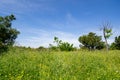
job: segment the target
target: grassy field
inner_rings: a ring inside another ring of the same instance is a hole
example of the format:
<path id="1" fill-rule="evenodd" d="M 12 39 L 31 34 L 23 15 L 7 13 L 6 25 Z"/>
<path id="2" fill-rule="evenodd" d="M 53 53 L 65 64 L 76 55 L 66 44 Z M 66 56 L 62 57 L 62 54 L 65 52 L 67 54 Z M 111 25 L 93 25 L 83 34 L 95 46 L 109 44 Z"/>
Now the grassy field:
<path id="1" fill-rule="evenodd" d="M 93 52 L 87 51 L 83 51 L 65 52 L 58 52 L 40 51 L 28 49 L 19 49 L 15 48 L 13 49 L 12 49 L 8 52 L 1 55 L 0 56 L 0 80 L 120 80 L 120 51 L 111 51 L 108 53 L 107 53 L 103 51 L 91 51 Z"/>

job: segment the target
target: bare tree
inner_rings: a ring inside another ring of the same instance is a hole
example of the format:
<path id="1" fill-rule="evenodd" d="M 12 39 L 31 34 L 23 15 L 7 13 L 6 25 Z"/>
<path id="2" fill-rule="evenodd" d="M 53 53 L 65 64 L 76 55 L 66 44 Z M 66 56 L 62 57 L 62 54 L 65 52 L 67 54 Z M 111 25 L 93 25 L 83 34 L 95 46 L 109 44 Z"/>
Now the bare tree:
<path id="1" fill-rule="evenodd" d="M 105 40 L 106 49 L 108 52 L 109 49 L 108 40 L 112 34 L 112 25 L 108 22 L 104 22 L 101 26 L 102 28 L 101 29 L 103 32 L 103 36 Z"/>

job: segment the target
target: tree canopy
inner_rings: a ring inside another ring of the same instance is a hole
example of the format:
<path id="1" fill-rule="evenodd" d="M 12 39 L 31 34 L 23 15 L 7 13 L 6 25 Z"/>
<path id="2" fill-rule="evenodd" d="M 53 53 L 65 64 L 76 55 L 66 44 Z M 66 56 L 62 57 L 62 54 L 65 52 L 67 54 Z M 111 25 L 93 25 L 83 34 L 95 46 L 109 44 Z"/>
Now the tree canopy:
<path id="1" fill-rule="evenodd" d="M 120 50 L 120 36 L 116 37 L 115 36 L 115 41 L 112 43 L 110 48 L 112 49 L 116 49 Z"/>
<path id="2" fill-rule="evenodd" d="M 104 42 L 101 41 L 101 36 L 97 36 L 95 33 L 91 32 L 87 35 L 84 35 L 79 37 L 78 41 L 81 43 L 82 43 L 82 45 L 90 50 L 99 49 L 105 48 L 104 47 Z"/>
<path id="3" fill-rule="evenodd" d="M 4 17 L 0 16 L 0 52 L 7 50 L 8 46 L 13 45 L 15 41 L 15 40 L 17 37 L 17 36 L 20 32 L 14 28 L 12 28 L 12 21 L 17 19 L 15 17 L 14 15 L 9 15 L 11 16 L 6 16 Z"/>

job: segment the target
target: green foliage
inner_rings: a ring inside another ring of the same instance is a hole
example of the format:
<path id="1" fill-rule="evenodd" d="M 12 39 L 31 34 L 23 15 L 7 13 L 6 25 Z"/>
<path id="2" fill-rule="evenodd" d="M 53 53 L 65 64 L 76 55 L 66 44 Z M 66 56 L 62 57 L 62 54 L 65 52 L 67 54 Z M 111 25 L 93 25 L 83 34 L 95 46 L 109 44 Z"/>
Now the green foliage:
<path id="1" fill-rule="evenodd" d="M 59 51 L 59 48 L 58 47 L 51 44 L 49 44 L 49 50 L 54 51 Z"/>
<path id="2" fill-rule="evenodd" d="M 42 50 L 40 49 L 45 49 L 45 47 L 41 46 L 37 48 L 39 49 Z"/>
<path id="3" fill-rule="evenodd" d="M 108 38 L 113 35 L 112 33 L 112 29 L 110 28 L 105 27 L 104 29 L 105 35 L 104 34 L 105 38 L 109 39 Z"/>
<path id="4" fill-rule="evenodd" d="M 116 50 L 116 46 L 114 42 L 110 45 L 110 49 L 112 50 Z"/>
<path id="5" fill-rule="evenodd" d="M 48 54 L 50 53 L 45 51 L 41 52 L 36 50 L 32 50 L 20 48 L 13 48 L 5 54 L 0 56 L 0 80 L 119 80 L 120 78 L 120 51 L 114 50 L 116 51 L 109 51 L 109 54 L 105 54 L 105 51 L 89 51 L 63 52 L 51 52 L 51 54 Z"/>
<path id="6" fill-rule="evenodd" d="M 62 42 L 62 40 L 59 40 L 58 37 L 54 37 L 54 41 L 57 45 L 58 48 L 62 51 L 73 51 L 74 49 L 73 44 L 71 44 L 67 42 Z"/>
<path id="7" fill-rule="evenodd" d="M 11 16 L 1 17 L 0 18 L 0 52 L 6 51 L 8 48 L 10 46 L 14 44 L 15 40 L 16 39 L 18 34 L 19 34 L 19 31 L 18 31 L 10 26 L 13 24 L 11 23 L 14 19 L 15 20 L 17 19 L 13 16 L 15 15 L 9 15 Z"/>
<path id="8" fill-rule="evenodd" d="M 42 46 L 41 46 L 36 49 L 39 51 L 46 51 L 48 49 Z"/>
<path id="9" fill-rule="evenodd" d="M 59 46 L 60 50 L 63 51 L 73 51 L 74 50 L 73 46 L 74 45 L 67 42 L 62 42 Z"/>
<path id="10" fill-rule="evenodd" d="M 96 46 L 96 49 L 100 50 L 104 48 L 105 48 L 105 43 L 101 41 L 102 42 L 98 42 L 100 43 Z"/>
<path id="11" fill-rule="evenodd" d="M 120 36 L 116 37 L 115 36 L 115 40 L 111 45 L 111 49 L 116 49 L 120 50 Z"/>
<path id="12" fill-rule="evenodd" d="M 101 41 L 101 36 L 97 36 L 95 33 L 91 32 L 87 35 L 84 35 L 79 37 L 78 41 L 81 43 L 82 43 L 82 45 L 90 50 L 99 49 L 99 50 L 104 48 L 104 42 Z"/>

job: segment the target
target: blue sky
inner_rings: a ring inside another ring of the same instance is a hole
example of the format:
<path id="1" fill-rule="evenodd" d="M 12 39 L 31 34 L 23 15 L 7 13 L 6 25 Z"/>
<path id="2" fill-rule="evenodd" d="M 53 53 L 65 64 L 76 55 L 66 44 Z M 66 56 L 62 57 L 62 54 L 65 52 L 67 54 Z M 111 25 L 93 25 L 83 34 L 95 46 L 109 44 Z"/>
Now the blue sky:
<path id="1" fill-rule="evenodd" d="M 102 35 L 102 33 L 100 30 L 100 25 L 105 21 L 110 21 L 113 27 L 113 33 L 114 35 L 109 39 L 109 43 L 113 42 L 114 41 L 114 37 L 120 35 L 120 31 L 119 33 L 120 27 L 120 0 L 0 0 L 0 16 L 4 16 L 8 15 L 13 14 L 16 16 L 17 20 L 13 22 L 13 27 L 19 30 L 21 33 L 18 37 L 16 41 L 16 44 L 22 46 L 27 46 L 36 47 L 43 46 L 48 47 L 50 43 L 53 43 L 53 39 L 55 35 L 56 36 L 63 40 L 74 44 L 74 46 L 78 47 L 79 45 L 78 39 L 80 35 L 87 34 L 92 31 L 93 32 L 97 33 L 98 35 Z"/>

